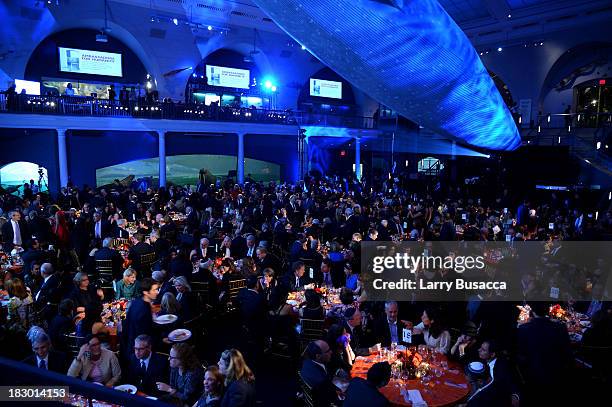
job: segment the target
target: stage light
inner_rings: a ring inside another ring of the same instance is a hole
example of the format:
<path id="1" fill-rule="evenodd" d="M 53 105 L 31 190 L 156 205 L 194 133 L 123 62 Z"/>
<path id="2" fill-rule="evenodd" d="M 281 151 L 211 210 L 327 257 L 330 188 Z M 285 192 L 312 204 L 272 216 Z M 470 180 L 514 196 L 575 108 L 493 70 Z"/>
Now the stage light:
<path id="1" fill-rule="evenodd" d="M 571 132 L 571 125 L 568 125 L 568 133 Z"/>
<path id="2" fill-rule="evenodd" d="M 483 52 L 480 52 L 481 57 L 483 54 Z"/>
<path id="3" fill-rule="evenodd" d="M 508 13 L 507 18 L 511 19 L 509 18 L 512 18 L 512 16 L 513 15 L 509 14 Z"/>
<path id="4" fill-rule="evenodd" d="M 562 143 L 561 142 L 561 138 L 559 135 L 558 140 L 558 144 Z"/>
<path id="5" fill-rule="evenodd" d="M 543 42 L 539 42 L 541 43 L 538 45 L 543 46 Z"/>
<path id="6" fill-rule="evenodd" d="M 541 127 L 539 124 L 538 127 L 537 132 L 540 133 L 541 133 Z"/>
<path id="7" fill-rule="evenodd" d="M 277 87 L 275 86 L 271 86 L 271 90 L 272 92 L 276 92 L 277 91 Z"/>
<path id="8" fill-rule="evenodd" d="M 272 84 L 270 80 L 266 80 L 265 82 L 265 86 L 268 90 L 269 89 L 272 87 Z"/>
<path id="9" fill-rule="evenodd" d="M 53 107 L 55 106 L 55 102 L 51 102 L 50 104 L 52 108 Z"/>
<path id="10" fill-rule="evenodd" d="M 306 50 L 306 48 L 303 44 L 301 47 L 302 50 Z"/>
<path id="11" fill-rule="evenodd" d="M 197 74 L 195 73 L 194 73 L 191 75 L 195 78 L 197 78 Z"/>
<path id="12" fill-rule="evenodd" d="M 136 105 L 134 108 L 135 111 L 138 111 L 139 109 L 138 105 L 137 107 Z"/>
<path id="13" fill-rule="evenodd" d="M 596 144 L 596 148 L 598 151 L 601 147 L 601 142 L 597 142 Z"/>
<path id="14" fill-rule="evenodd" d="M 147 81 L 146 86 L 147 89 L 151 89 L 152 87 L 152 83 L 149 81 Z"/>
<path id="15" fill-rule="evenodd" d="M 522 122 L 522 116 L 519 116 L 518 121 L 519 124 L 523 123 Z"/>
<path id="16" fill-rule="evenodd" d="M 174 25 L 178 26 L 178 20 L 177 18 L 173 18 L 172 21 L 174 24 Z"/>
<path id="17" fill-rule="evenodd" d="M 153 22 L 151 23 L 155 22 L 155 18 L 153 17 L 151 17 L 150 22 Z"/>
<path id="18" fill-rule="evenodd" d="M 551 115 L 547 115 L 547 122 L 550 123 L 551 121 Z"/>
<path id="19" fill-rule="evenodd" d="M 209 25 L 207 28 L 209 32 L 210 31 L 214 28 L 213 27 Z"/>
<path id="20" fill-rule="evenodd" d="M 502 52 L 503 48 L 502 47 L 498 47 L 497 50 L 498 52 Z"/>

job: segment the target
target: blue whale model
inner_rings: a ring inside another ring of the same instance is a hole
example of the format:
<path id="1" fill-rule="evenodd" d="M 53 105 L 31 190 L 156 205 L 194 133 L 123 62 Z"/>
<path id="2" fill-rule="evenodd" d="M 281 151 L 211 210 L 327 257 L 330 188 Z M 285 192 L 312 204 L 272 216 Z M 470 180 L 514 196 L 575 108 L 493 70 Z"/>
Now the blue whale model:
<path id="1" fill-rule="evenodd" d="M 521 139 L 512 116 L 469 40 L 437 1 L 430 0 L 252 0 L 285 31 L 329 67 L 367 94 L 415 122 L 443 136 L 474 146 L 496 150 L 514 150 L 520 145 Z"/>

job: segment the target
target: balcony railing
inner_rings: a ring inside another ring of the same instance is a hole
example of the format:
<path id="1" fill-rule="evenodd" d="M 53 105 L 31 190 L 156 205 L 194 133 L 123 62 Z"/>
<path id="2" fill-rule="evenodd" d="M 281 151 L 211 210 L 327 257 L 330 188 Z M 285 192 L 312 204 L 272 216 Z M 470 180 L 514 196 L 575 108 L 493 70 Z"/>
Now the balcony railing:
<path id="1" fill-rule="evenodd" d="M 534 127 L 542 129 L 549 128 L 560 129 L 564 128 L 569 131 L 573 128 L 577 127 L 582 128 L 594 128 L 610 126 L 612 125 L 612 113 L 608 112 L 594 113 L 596 112 L 584 112 L 580 113 L 570 113 L 552 114 L 538 115 Z"/>
<path id="2" fill-rule="evenodd" d="M 293 125 L 306 125 L 370 129 L 375 128 L 376 122 L 370 117 L 363 117 L 308 113 L 300 111 L 259 109 L 212 105 L 165 102 L 140 103 L 133 101 L 114 101 L 85 96 L 49 96 L 17 95 L 9 96 L 0 92 L 0 112 L 77 116 L 156 119 L 211 121 L 248 122 L 259 123 Z"/>

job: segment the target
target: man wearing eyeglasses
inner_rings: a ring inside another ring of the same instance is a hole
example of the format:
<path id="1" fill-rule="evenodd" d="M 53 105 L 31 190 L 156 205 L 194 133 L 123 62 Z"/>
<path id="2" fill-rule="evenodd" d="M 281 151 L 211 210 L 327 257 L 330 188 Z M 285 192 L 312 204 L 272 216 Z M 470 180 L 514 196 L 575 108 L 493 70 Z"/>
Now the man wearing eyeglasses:
<path id="1" fill-rule="evenodd" d="M 327 406 L 338 401 L 338 390 L 332 382 L 327 371 L 327 365 L 331 359 L 332 351 L 327 342 L 322 340 L 310 342 L 304 353 L 305 359 L 300 373 L 302 380 L 312 388 L 313 397 L 316 405 Z"/>
<path id="2" fill-rule="evenodd" d="M 125 379 L 125 383 L 135 385 L 139 390 L 149 395 L 154 395 L 159 394 L 156 386 L 156 382 L 169 382 L 169 366 L 168 359 L 152 351 L 152 338 L 148 335 L 142 335 L 138 336 L 135 340 L 134 345 L 134 352 L 130 358 L 127 377 Z"/>
<path id="3" fill-rule="evenodd" d="M 132 300 L 128 309 L 124 325 L 124 334 L 127 341 L 123 344 L 127 347 L 123 349 L 132 349 L 136 338 L 140 335 L 144 334 L 148 335 L 152 335 L 153 331 L 153 324 L 151 303 L 157 298 L 159 291 L 159 284 L 154 280 L 150 278 L 144 278 L 140 284 L 140 289 L 143 297 Z"/>

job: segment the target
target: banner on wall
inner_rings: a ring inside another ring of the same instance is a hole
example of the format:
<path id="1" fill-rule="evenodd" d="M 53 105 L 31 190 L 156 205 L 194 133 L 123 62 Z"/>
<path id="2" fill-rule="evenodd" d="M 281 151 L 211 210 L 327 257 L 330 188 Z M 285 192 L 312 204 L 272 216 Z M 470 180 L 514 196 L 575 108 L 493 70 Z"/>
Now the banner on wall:
<path id="1" fill-rule="evenodd" d="M 528 128 L 530 125 L 531 119 L 532 99 L 520 99 L 519 102 L 519 112 L 518 112 L 521 116 L 521 128 Z"/>
<path id="2" fill-rule="evenodd" d="M 58 47 L 59 51 L 59 55 L 60 71 L 65 72 L 122 77 L 122 55 L 117 53 L 112 53 L 89 50 L 76 49 L 70 48 Z"/>
<path id="3" fill-rule="evenodd" d="M 248 70 L 224 67 L 208 65 L 206 65 L 206 73 L 208 80 L 207 84 L 213 86 L 217 86 L 248 89 L 250 88 L 250 71 Z"/>

